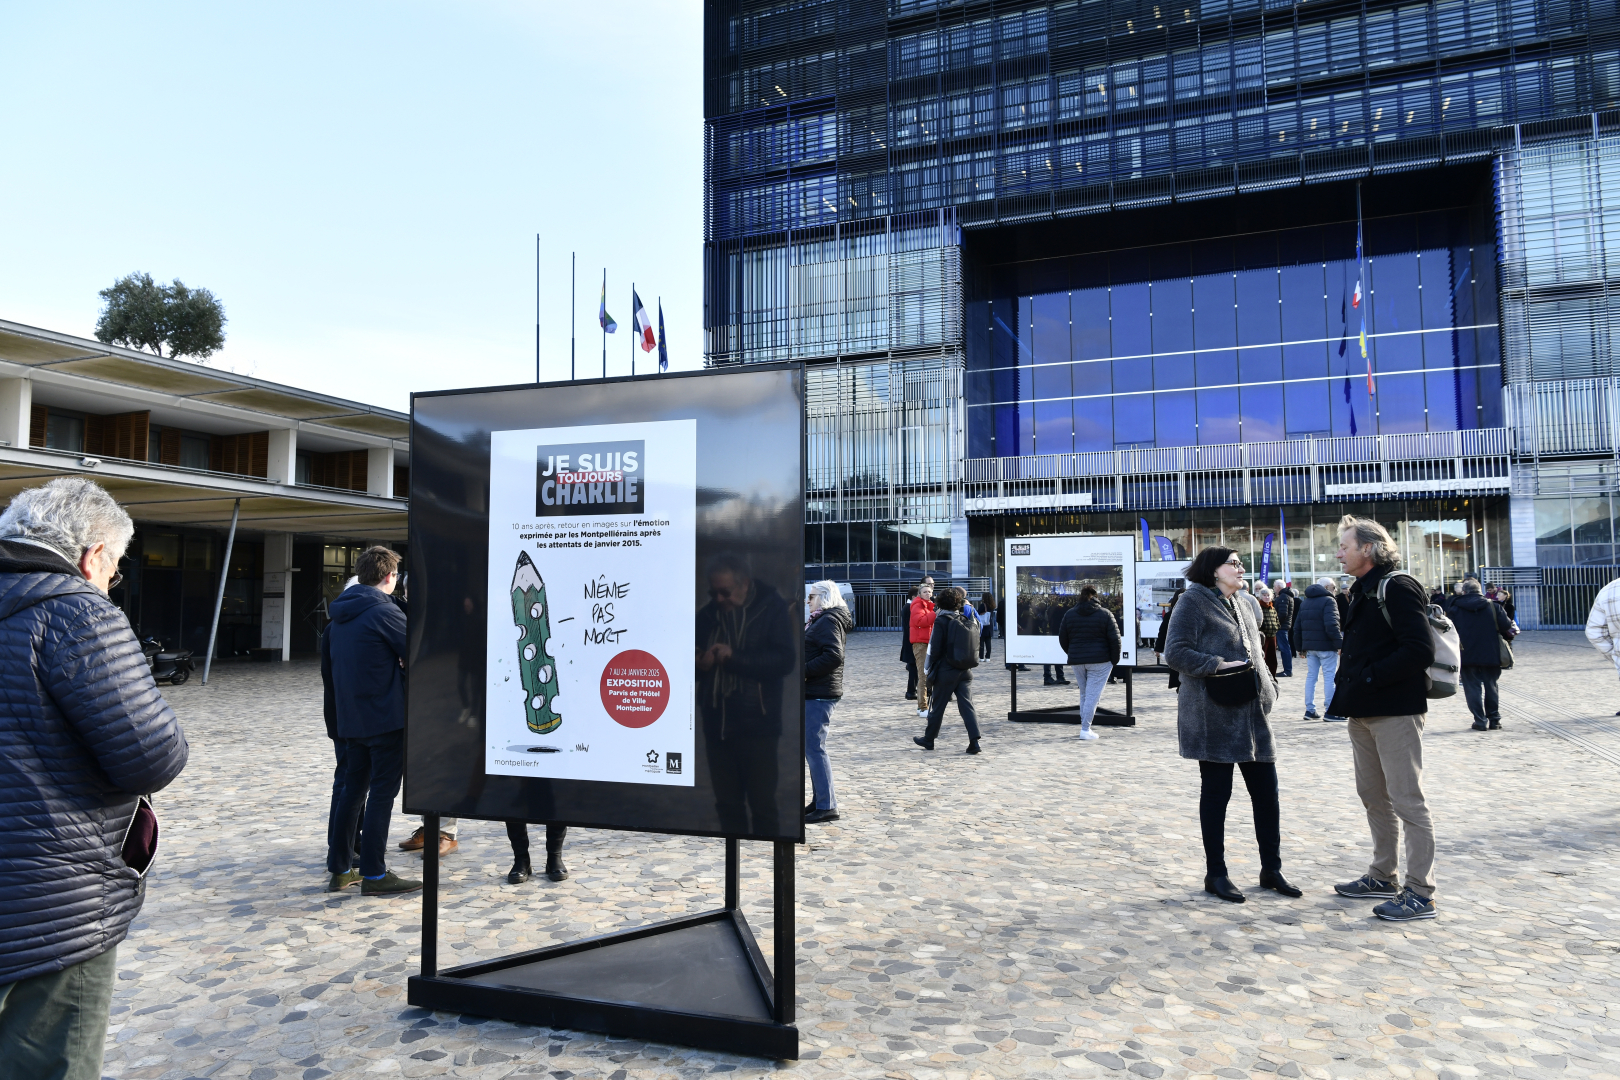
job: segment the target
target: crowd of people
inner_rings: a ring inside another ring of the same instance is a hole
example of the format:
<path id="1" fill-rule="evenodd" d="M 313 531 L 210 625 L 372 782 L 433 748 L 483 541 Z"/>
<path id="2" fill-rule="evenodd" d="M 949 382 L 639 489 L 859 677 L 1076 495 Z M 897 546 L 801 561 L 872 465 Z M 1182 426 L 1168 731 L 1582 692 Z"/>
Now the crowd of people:
<path id="1" fill-rule="evenodd" d="M 179 721 L 155 685 L 130 623 L 108 597 L 135 527 L 126 512 L 95 483 L 74 477 L 24 491 L 0 515 L 0 712 L 0 804 L 9 827 L 0 834 L 0 1056 L 17 1075 L 98 1076 L 120 944 L 140 908 L 159 828 L 149 799 L 182 774 L 189 752 Z M 1435 834 L 1423 784 L 1423 738 L 1428 700 L 1440 695 L 1437 641 L 1455 635 L 1461 683 L 1476 730 L 1500 729 L 1497 683 L 1517 632 L 1511 595 L 1469 577 L 1433 596 L 1401 564 L 1389 532 L 1371 520 L 1347 517 L 1340 523 L 1338 557 L 1350 586 L 1324 576 L 1297 595 L 1285 580 L 1250 588 L 1239 552 L 1215 545 L 1197 553 L 1165 617 L 1159 649 L 1176 685 L 1178 752 L 1198 764 L 1206 892 L 1229 903 L 1246 900 L 1225 863 L 1225 820 L 1236 773 L 1241 773 L 1254 812 L 1260 887 L 1294 899 L 1304 894 L 1283 872 L 1279 756 L 1270 721 L 1296 654 L 1306 659 L 1305 716 L 1346 723 L 1356 789 L 1366 812 L 1373 856 L 1362 875 L 1333 887 L 1341 896 L 1382 901 L 1371 910 L 1380 919 L 1402 922 L 1435 918 Z M 332 603 L 321 646 L 325 720 L 336 758 L 328 817 L 327 889 L 393 897 L 422 887 L 388 868 L 387 840 L 403 770 L 406 595 L 397 552 L 372 546 L 358 560 L 355 577 Z M 955 700 L 971 756 L 982 753 L 973 675 L 1005 620 L 988 593 L 974 606 L 963 589 L 923 580 L 907 604 L 902 654 L 910 672 L 907 695 L 927 724 L 914 744 L 935 751 L 948 704 Z M 743 561 L 722 559 L 709 569 L 711 603 L 700 610 L 700 693 L 737 713 L 744 698 L 766 711 L 744 717 L 756 726 L 768 720 L 766 683 L 791 669 L 791 615 L 782 596 L 752 577 Z M 817 825 L 840 818 L 828 736 L 843 688 L 851 614 L 835 582 L 809 586 L 803 628 L 804 756 L 814 791 L 803 821 Z M 1091 718 L 1121 655 L 1120 623 L 1089 584 L 1064 603 L 1053 631 L 1075 678 L 1083 741 L 1094 741 Z M 1600 592 L 1586 627 L 1591 642 L 1620 668 L 1619 579 Z M 751 684 L 726 691 L 715 673 L 742 654 L 771 658 Z M 526 822 L 508 821 L 515 885 L 532 876 Z M 456 822 L 446 819 L 437 838 L 419 829 L 400 848 L 456 851 Z M 547 877 L 561 882 L 566 828 L 547 823 Z M 753 775 L 760 772 L 745 753 L 733 763 Z M 1321 714 L 1315 708 L 1316 681 L 1324 683 Z M 746 794 L 747 814 L 766 813 Z"/>

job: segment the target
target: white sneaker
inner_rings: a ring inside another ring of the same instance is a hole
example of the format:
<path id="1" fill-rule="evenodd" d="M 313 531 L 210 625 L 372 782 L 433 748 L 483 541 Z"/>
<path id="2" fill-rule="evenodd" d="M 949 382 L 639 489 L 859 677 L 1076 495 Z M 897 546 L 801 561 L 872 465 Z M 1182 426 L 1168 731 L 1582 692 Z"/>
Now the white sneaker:
<path id="1" fill-rule="evenodd" d="M 929 715 L 929 711 L 925 709 L 919 709 L 917 712 L 917 717 L 926 719 Z"/>
<path id="2" fill-rule="evenodd" d="M 1098 740 L 1099 736 L 1095 731 L 1088 729 L 1083 729 L 1078 734 L 1078 739 L 1085 741 L 1091 741 Z"/>

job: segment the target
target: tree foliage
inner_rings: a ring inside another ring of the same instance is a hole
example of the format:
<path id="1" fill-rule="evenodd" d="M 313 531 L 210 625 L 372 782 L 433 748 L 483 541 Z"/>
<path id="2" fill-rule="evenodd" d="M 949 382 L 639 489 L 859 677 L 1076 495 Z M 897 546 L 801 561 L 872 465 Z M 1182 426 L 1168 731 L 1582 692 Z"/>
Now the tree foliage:
<path id="1" fill-rule="evenodd" d="M 155 282 L 150 274 L 140 273 L 125 276 L 98 294 L 105 303 L 94 333 L 99 341 L 151 351 L 162 357 L 167 346 L 169 356 L 206 358 L 224 346 L 225 313 L 222 304 L 208 289 L 191 289 L 177 279 L 167 285 Z"/>

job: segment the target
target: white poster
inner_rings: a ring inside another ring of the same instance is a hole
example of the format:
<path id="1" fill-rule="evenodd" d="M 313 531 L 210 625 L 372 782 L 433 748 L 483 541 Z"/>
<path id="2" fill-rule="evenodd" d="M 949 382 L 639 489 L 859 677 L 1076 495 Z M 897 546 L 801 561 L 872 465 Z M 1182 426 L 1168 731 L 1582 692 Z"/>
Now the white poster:
<path id="1" fill-rule="evenodd" d="M 690 787 L 694 785 L 694 620 L 690 610 L 695 588 L 696 420 L 492 432 L 491 441 L 487 650 L 486 773 Z"/>
<path id="2" fill-rule="evenodd" d="M 1097 588 L 1099 603 L 1122 624 L 1120 666 L 1135 666 L 1137 631 L 1135 547 L 1139 540 L 1133 536 L 1048 536 L 1005 540 L 1006 656 L 1007 663 L 1065 664 L 1067 659 L 1057 640 L 1063 615 L 1079 601 L 1079 592 L 1088 585 Z"/>
<path id="3" fill-rule="evenodd" d="M 1184 589 L 1186 584 L 1184 573 L 1191 560 L 1166 561 L 1137 561 L 1136 566 L 1136 594 L 1138 618 L 1138 634 L 1149 652 L 1160 631 L 1164 614 L 1178 590 Z"/>

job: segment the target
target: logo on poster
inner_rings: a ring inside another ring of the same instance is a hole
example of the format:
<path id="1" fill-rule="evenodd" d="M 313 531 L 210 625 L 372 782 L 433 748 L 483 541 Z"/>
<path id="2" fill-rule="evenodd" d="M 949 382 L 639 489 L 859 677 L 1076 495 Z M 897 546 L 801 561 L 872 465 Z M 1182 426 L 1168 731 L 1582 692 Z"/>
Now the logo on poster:
<path id="1" fill-rule="evenodd" d="M 648 464 L 643 440 L 541 445 L 537 449 L 536 516 L 619 516 L 638 515 L 645 513 L 645 487 Z"/>
<path id="2" fill-rule="evenodd" d="M 1016 556 L 1022 555 L 1029 556 L 1031 549 L 1031 545 L 1027 543 L 1022 544 L 1012 544 L 1010 550 L 1010 554 Z"/>
<path id="3" fill-rule="evenodd" d="M 629 728 L 644 728 L 657 721 L 669 704 L 670 689 L 667 671 L 656 657 L 642 650 L 627 650 L 615 656 L 605 667 L 600 682 L 601 699 L 605 710 L 616 723 Z M 650 752 L 649 764 L 657 765 L 656 752 Z"/>
<path id="4" fill-rule="evenodd" d="M 676 752 L 667 752 L 665 756 L 666 760 L 666 767 L 665 771 L 670 774 L 678 775 L 682 773 L 682 762 L 683 754 Z"/>

